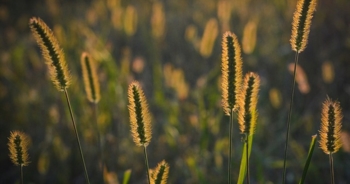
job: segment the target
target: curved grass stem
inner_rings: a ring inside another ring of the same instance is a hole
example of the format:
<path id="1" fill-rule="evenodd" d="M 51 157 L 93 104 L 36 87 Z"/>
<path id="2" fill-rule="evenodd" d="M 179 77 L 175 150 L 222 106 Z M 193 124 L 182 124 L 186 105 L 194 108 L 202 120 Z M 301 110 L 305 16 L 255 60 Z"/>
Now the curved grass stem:
<path id="1" fill-rule="evenodd" d="M 146 167 L 146 172 L 147 176 L 148 184 L 150 184 L 150 180 L 149 169 L 148 158 L 146 148 L 146 146 L 142 146 L 144 147 L 144 156 Z"/>
<path id="2" fill-rule="evenodd" d="M 290 124 L 292 112 L 293 103 L 294 99 L 294 95 L 296 79 L 296 72 L 298 61 L 298 57 L 299 53 L 297 51 L 295 55 L 295 60 L 293 76 L 292 91 L 290 98 L 290 104 L 288 116 L 287 125 L 286 139 L 285 144 L 284 154 L 283 171 L 283 184 L 285 184 L 286 176 L 286 163 L 287 155 L 288 145 L 290 130 Z"/>
<path id="3" fill-rule="evenodd" d="M 67 102 L 69 109 L 70 115 L 72 120 L 73 126 L 75 132 L 76 138 L 78 145 L 80 153 L 81 159 L 83 163 L 84 171 L 85 178 L 87 183 L 90 184 L 90 183 L 87 170 L 86 167 L 86 166 L 83 154 L 78 133 L 75 121 L 72 110 L 71 104 L 69 98 L 68 93 L 66 89 L 64 89 L 65 94 Z"/>

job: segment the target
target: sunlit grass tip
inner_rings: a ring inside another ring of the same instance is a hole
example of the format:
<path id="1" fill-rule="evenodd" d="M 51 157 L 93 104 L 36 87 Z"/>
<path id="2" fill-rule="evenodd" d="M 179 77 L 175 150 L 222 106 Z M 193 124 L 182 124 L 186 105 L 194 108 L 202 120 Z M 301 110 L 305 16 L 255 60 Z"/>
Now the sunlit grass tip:
<path id="1" fill-rule="evenodd" d="M 308 36 L 310 31 L 311 21 L 314 12 L 316 8 L 317 0 L 298 0 L 296 9 L 294 13 L 292 25 L 292 32 L 290 42 L 293 50 L 299 53 L 303 51 L 306 47 L 308 40 Z"/>
<path id="2" fill-rule="evenodd" d="M 10 133 L 10 135 L 8 145 L 10 153 L 9 155 L 13 163 L 18 166 L 26 166 L 30 163 L 29 161 L 28 148 L 30 140 L 29 141 L 29 136 L 22 132 L 18 131 L 14 131 Z"/>
<path id="3" fill-rule="evenodd" d="M 222 106 L 224 111 L 226 115 L 231 115 L 231 111 L 237 109 L 237 96 L 240 92 L 242 79 L 242 67 L 241 48 L 239 44 L 238 40 L 235 34 L 230 32 L 226 32 L 223 36 L 222 45 L 222 82 L 221 86 L 222 90 Z"/>
<path id="4" fill-rule="evenodd" d="M 95 62 L 87 52 L 83 52 L 81 56 L 81 60 L 82 72 L 85 89 L 87 96 L 88 100 L 93 103 L 98 103 L 100 99 L 100 86 L 99 81 L 97 75 L 96 66 Z"/>
<path id="5" fill-rule="evenodd" d="M 34 37 L 38 44 L 41 49 L 43 56 L 49 69 L 50 76 L 55 86 L 58 90 L 62 91 L 68 87 L 70 83 L 70 75 L 67 66 L 63 51 L 60 47 L 57 40 L 53 34 L 50 28 L 39 18 L 34 17 L 29 20 L 29 25 Z"/>
<path id="6" fill-rule="evenodd" d="M 155 169 L 150 169 L 151 182 L 149 183 L 154 184 L 166 184 L 167 182 L 169 170 L 169 166 L 164 160 L 160 162 Z"/>
<path id="7" fill-rule="evenodd" d="M 258 114 L 257 109 L 258 93 L 260 85 L 260 79 L 258 75 L 254 73 L 250 72 L 250 73 L 246 74 L 244 80 L 243 87 L 242 85 L 242 90 L 239 96 L 239 106 L 238 119 L 240 131 L 245 134 L 250 135 L 254 134 L 255 128 L 256 127 L 257 115 Z"/>
<path id="8" fill-rule="evenodd" d="M 319 133 L 320 135 L 320 139 L 319 144 L 324 153 L 329 154 L 331 154 L 337 152 L 341 146 L 342 145 L 341 140 L 341 128 L 342 114 L 339 102 L 335 101 L 333 101 L 329 98 L 327 96 L 327 98 L 323 104 L 323 106 L 321 116 L 321 124 Z"/>
<path id="9" fill-rule="evenodd" d="M 130 118 L 131 130 L 133 141 L 139 146 L 146 146 L 149 144 L 151 137 L 151 119 L 150 114 L 148 109 L 148 105 L 143 91 L 139 83 L 135 81 L 130 84 L 128 90 L 128 94 L 129 104 L 128 106 Z"/>

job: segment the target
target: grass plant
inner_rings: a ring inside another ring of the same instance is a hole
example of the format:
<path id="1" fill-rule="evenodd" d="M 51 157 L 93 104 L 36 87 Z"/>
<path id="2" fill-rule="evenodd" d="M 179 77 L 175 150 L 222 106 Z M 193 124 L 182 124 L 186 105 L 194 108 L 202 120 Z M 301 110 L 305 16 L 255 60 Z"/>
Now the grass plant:
<path id="1" fill-rule="evenodd" d="M 229 148 L 228 171 L 228 183 L 231 183 L 232 165 L 232 141 L 233 121 L 234 113 L 237 109 L 238 105 L 237 106 L 238 97 L 241 88 L 242 74 L 242 69 L 241 48 L 235 34 L 230 32 L 226 32 L 223 36 L 222 43 L 222 82 L 221 86 L 222 90 L 222 105 L 225 115 L 230 116 L 229 129 Z"/>
<path id="2" fill-rule="evenodd" d="M 132 82 L 129 86 L 128 90 L 129 106 L 128 105 L 129 112 L 131 131 L 134 143 L 138 146 L 142 146 L 143 147 L 147 178 L 148 184 L 151 181 L 149 171 L 149 166 L 147 153 L 146 149 L 151 139 L 151 118 L 149 113 L 148 106 L 143 90 L 138 82 Z"/>
<path id="3" fill-rule="evenodd" d="M 29 158 L 28 152 L 29 140 L 29 136 L 26 134 L 20 131 L 14 131 L 10 133 L 10 135 L 8 145 L 10 153 L 9 155 L 11 159 L 11 160 L 15 165 L 20 167 L 20 183 L 22 184 L 24 183 L 23 178 L 23 167 L 28 165 L 30 163 Z"/>
<path id="4" fill-rule="evenodd" d="M 30 19 L 29 24 L 31 30 L 38 44 L 41 49 L 43 57 L 46 61 L 47 66 L 48 66 L 51 79 L 55 86 L 59 91 L 64 91 L 74 129 L 78 146 L 79 148 L 81 158 L 83 165 L 85 178 L 87 183 L 90 183 L 82 149 L 77 129 L 76 124 L 73 113 L 67 90 L 71 81 L 67 65 L 65 59 L 64 54 L 50 28 L 39 18 L 34 17 Z"/>
<path id="5" fill-rule="evenodd" d="M 289 140 L 290 128 L 290 124 L 294 99 L 295 83 L 298 61 L 298 56 L 306 47 L 310 30 L 311 24 L 311 20 L 316 7 L 317 0 L 298 0 L 296 9 L 294 13 L 292 25 L 292 32 L 290 42 L 293 51 L 295 51 L 295 61 L 294 66 L 293 79 L 290 99 L 290 103 L 288 115 L 286 135 L 285 144 L 284 154 L 283 171 L 283 176 L 282 183 L 284 184 L 286 179 L 286 165 L 288 145 Z"/>
<path id="6" fill-rule="evenodd" d="M 239 98 L 238 122 L 241 133 L 245 135 L 244 145 L 247 151 L 245 156 L 246 166 L 246 175 L 247 183 L 250 184 L 249 158 L 249 149 L 251 146 L 252 141 L 248 140 L 250 136 L 251 138 L 255 131 L 257 119 L 257 109 L 258 93 L 260 85 L 260 79 L 258 75 L 251 72 L 246 74 L 244 80 L 242 89 Z M 240 170 L 240 177 L 245 171 Z"/>
<path id="7" fill-rule="evenodd" d="M 340 103 L 336 101 L 332 101 L 331 99 L 327 97 L 327 98 L 323 104 L 323 106 L 321 116 L 321 125 L 319 133 L 320 135 L 320 139 L 319 143 L 321 148 L 323 152 L 329 155 L 330 171 L 331 180 L 331 184 L 335 184 L 334 169 L 333 154 L 337 152 L 341 146 L 342 144 L 341 139 L 341 135 L 342 119 L 343 117 L 340 106 Z"/>
<path id="8" fill-rule="evenodd" d="M 100 86 L 99 81 L 97 75 L 96 65 L 95 62 L 87 52 L 83 52 L 81 56 L 81 61 L 83 80 L 86 94 L 88 101 L 92 103 L 93 107 L 94 122 L 93 124 L 98 140 L 99 153 L 99 157 L 101 160 L 99 164 L 99 167 L 101 179 L 99 180 L 103 181 L 104 156 L 103 155 L 103 142 L 98 124 L 98 103 L 100 100 Z"/>

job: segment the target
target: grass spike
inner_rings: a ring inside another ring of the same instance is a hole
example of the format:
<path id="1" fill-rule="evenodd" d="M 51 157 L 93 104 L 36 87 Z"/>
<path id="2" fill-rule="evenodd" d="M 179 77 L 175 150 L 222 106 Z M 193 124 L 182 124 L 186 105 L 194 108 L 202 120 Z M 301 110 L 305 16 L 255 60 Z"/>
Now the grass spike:
<path id="1" fill-rule="evenodd" d="M 83 52 L 81 56 L 82 73 L 83 77 L 84 85 L 88 100 L 93 103 L 98 103 L 100 99 L 100 86 L 97 75 L 96 66 L 94 61 L 91 57 L 87 52 Z"/>
<path id="2" fill-rule="evenodd" d="M 320 135 L 320 142 L 319 140 L 320 147 L 323 151 L 325 153 L 329 155 L 330 170 L 331 182 L 333 184 L 335 183 L 334 170 L 333 154 L 337 152 L 342 145 L 341 138 L 341 129 L 342 114 L 340 106 L 340 103 L 336 101 L 332 101 L 328 96 L 327 98 L 323 104 L 323 106 L 321 114 L 321 125 L 319 133 Z"/>
<path id="3" fill-rule="evenodd" d="M 151 183 L 152 184 L 166 184 L 167 182 L 169 170 L 169 166 L 164 160 L 160 162 L 155 169 L 150 169 Z"/>
<path id="4" fill-rule="evenodd" d="M 9 155 L 11 159 L 12 162 L 17 166 L 27 166 L 29 163 L 28 147 L 29 143 L 29 136 L 24 133 L 20 131 L 14 131 L 10 133 L 10 135 L 8 145 L 10 153 Z"/>
<path id="5" fill-rule="evenodd" d="M 146 146 L 149 144 L 151 137 L 151 120 L 150 115 L 148 109 L 148 105 L 143 91 L 139 83 L 137 82 L 132 82 L 129 86 L 128 92 L 129 104 L 128 108 L 129 110 L 131 129 L 133 140 L 137 146 Z"/>
<path id="6" fill-rule="evenodd" d="M 239 126 L 241 133 L 250 135 L 254 134 L 256 125 L 257 117 L 257 107 L 258 94 L 260 83 L 260 79 L 258 75 L 254 73 L 250 72 L 250 73 L 246 74 L 243 85 L 242 90 L 239 96 L 239 107 L 238 118 Z"/>
<path id="7" fill-rule="evenodd" d="M 236 110 L 237 104 L 237 96 L 240 91 L 242 79 L 242 67 L 241 48 L 239 44 L 238 40 L 235 34 L 230 32 L 226 32 L 223 36 L 222 45 L 222 86 L 221 84 L 222 92 L 222 106 L 224 111 L 226 115 L 231 116 L 231 110 Z"/>
<path id="8" fill-rule="evenodd" d="M 44 58 L 49 69 L 50 77 L 56 88 L 60 91 L 64 91 L 69 85 L 71 80 L 70 76 L 63 51 L 60 47 L 57 40 L 53 34 L 50 28 L 39 18 L 34 17 L 29 20 L 29 25 L 32 32 L 36 41 L 41 49 Z"/>
<path id="9" fill-rule="evenodd" d="M 27 166 L 30 162 L 29 161 L 28 148 L 30 140 L 28 135 L 20 131 L 14 131 L 10 133 L 10 135 L 8 145 L 10 153 L 9 155 L 11 160 L 16 166 L 20 166 L 20 180 L 21 184 L 23 184 L 24 183 L 23 178 L 23 166 Z"/>
<path id="10" fill-rule="evenodd" d="M 310 31 L 311 21 L 314 12 L 316 8 L 317 0 L 298 0 L 296 9 L 294 13 L 292 27 L 292 32 L 290 42 L 293 50 L 299 53 L 303 51 L 306 47 L 308 40 L 308 36 Z"/>

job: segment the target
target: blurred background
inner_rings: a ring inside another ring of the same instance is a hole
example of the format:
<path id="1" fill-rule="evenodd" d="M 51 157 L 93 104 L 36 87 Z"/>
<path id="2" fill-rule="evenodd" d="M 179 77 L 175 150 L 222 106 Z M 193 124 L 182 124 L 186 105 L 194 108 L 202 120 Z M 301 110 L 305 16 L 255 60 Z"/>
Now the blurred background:
<path id="1" fill-rule="evenodd" d="M 135 145 L 131 139 L 127 103 L 127 88 L 130 81 L 137 80 L 142 84 L 153 118 L 152 124 L 153 136 L 148 151 L 150 168 L 154 168 L 163 159 L 170 164 L 169 183 L 183 184 L 200 183 L 227 183 L 228 134 L 229 117 L 225 116 L 221 107 L 220 77 L 221 73 L 221 42 L 224 31 L 232 31 L 237 35 L 242 48 L 243 72 L 256 71 L 261 77 L 260 97 L 258 103 L 259 116 L 251 157 L 251 183 L 281 183 L 287 114 L 291 87 L 294 56 L 289 43 L 293 13 L 296 6 L 296 0 L 190 0 L 79 0 L 75 1 L 55 0 L 20 1 L 2 0 L 0 6 L 0 148 L 0 183 L 19 183 L 20 170 L 9 161 L 7 144 L 10 131 L 19 130 L 26 132 L 31 138 L 29 153 L 31 162 L 24 170 L 25 183 L 84 183 L 83 171 L 72 125 L 63 93 L 56 90 L 49 78 L 45 62 L 28 26 L 29 19 L 34 16 L 43 19 L 52 30 L 63 48 L 72 77 L 72 84 L 68 90 L 77 122 L 90 177 L 93 182 L 98 178 L 98 148 L 96 131 L 93 127 L 93 109 L 86 97 L 81 75 L 80 56 L 83 51 L 89 52 L 98 64 L 98 74 L 101 85 L 101 100 L 98 106 L 98 124 L 103 138 L 106 163 L 104 178 L 112 183 L 121 183 L 125 172 L 131 170 L 130 183 L 146 183 L 146 175 L 142 148 Z M 332 99 L 340 101 L 344 116 L 342 137 L 343 147 L 334 155 L 336 183 L 349 183 L 350 176 L 350 0 L 320 0 L 313 18 L 308 45 L 305 51 L 300 53 L 288 156 L 287 183 L 295 183 L 300 180 L 311 137 L 319 131 L 321 106 L 327 95 Z M 330 183 L 328 156 L 316 146 L 306 183 Z M 233 179 L 237 180 L 243 143 L 237 124 L 234 124 Z"/>

